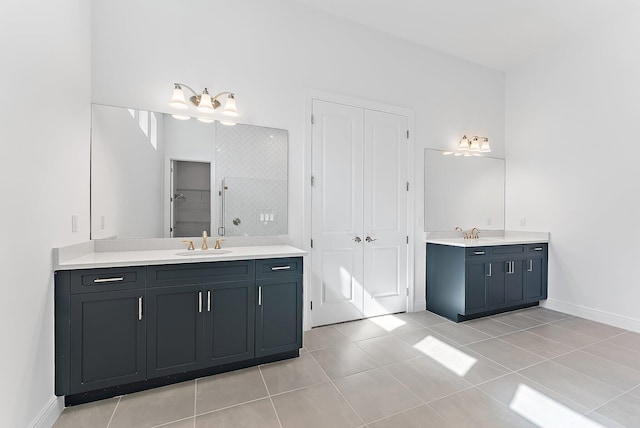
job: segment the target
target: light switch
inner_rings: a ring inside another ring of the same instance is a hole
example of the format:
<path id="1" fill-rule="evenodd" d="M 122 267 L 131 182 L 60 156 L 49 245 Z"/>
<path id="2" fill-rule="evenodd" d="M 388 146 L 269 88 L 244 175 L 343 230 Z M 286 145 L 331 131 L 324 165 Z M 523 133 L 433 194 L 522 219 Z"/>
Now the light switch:
<path id="1" fill-rule="evenodd" d="M 103 214 L 100 218 L 100 229 L 104 229 L 105 227 L 105 217 Z"/>
<path id="2" fill-rule="evenodd" d="M 78 226 L 77 221 L 78 223 L 78 220 L 77 215 L 72 215 L 71 221 L 72 231 L 73 233 L 77 232 Z"/>
<path id="3" fill-rule="evenodd" d="M 527 222 L 527 221 L 526 217 L 522 217 L 520 220 L 520 226 L 526 226 Z"/>

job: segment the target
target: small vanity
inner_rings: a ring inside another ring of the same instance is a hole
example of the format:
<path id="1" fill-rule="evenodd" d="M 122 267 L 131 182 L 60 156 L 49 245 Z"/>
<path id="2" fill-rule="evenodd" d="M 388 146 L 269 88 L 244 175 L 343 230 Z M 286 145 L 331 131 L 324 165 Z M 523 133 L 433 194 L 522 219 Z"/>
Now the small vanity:
<path id="1" fill-rule="evenodd" d="M 223 250 L 141 249 L 121 251 L 102 251 L 106 245 L 123 245 L 118 242 L 92 242 L 54 251 L 55 290 L 55 394 L 64 397 L 67 405 L 72 405 L 218 373 L 298 356 L 302 343 L 302 323 L 303 251 L 286 245 L 230 247 Z M 171 246 L 173 240 L 162 240 L 164 247 Z"/>
<path id="2" fill-rule="evenodd" d="M 539 301 L 547 298 L 548 233 L 511 233 L 507 232 L 503 235 L 476 239 L 434 237 L 426 240 L 426 285 L 427 309 L 456 322 L 521 308 L 538 305 Z"/>

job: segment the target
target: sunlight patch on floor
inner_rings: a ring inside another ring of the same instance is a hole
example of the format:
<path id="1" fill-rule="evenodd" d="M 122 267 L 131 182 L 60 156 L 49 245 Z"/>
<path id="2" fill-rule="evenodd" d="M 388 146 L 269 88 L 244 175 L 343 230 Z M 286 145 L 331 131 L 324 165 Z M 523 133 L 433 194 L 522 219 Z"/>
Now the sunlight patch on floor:
<path id="1" fill-rule="evenodd" d="M 475 364 L 477 359 L 446 343 L 432 336 L 427 336 L 419 342 L 414 345 L 414 348 L 420 351 L 459 376 L 464 377 Z"/>
<path id="2" fill-rule="evenodd" d="M 369 319 L 374 323 L 386 330 L 386 331 L 391 332 L 404 325 L 406 325 L 406 322 L 399 318 L 393 315 L 385 315 L 387 316 L 382 316 L 371 318 Z"/>

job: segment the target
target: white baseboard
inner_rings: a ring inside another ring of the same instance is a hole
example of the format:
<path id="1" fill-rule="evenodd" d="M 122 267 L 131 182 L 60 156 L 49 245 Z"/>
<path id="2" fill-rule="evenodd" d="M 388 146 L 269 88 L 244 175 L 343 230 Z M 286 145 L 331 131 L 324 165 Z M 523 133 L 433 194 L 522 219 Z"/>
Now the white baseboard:
<path id="1" fill-rule="evenodd" d="M 416 300 L 418 301 L 414 301 L 413 310 L 413 312 L 416 312 L 426 310 L 426 300 Z"/>
<path id="2" fill-rule="evenodd" d="M 545 308 L 562 312 L 572 315 L 603 323 L 617 327 L 637 332 L 640 332 L 640 319 L 636 319 L 615 314 L 575 304 L 553 299 L 548 299 L 539 305 Z"/>
<path id="3" fill-rule="evenodd" d="M 29 425 L 29 428 L 51 428 L 54 424 L 64 409 L 64 401 L 63 397 L 56 397 L 54 396 L 41 410 L 39 413 Z"/>

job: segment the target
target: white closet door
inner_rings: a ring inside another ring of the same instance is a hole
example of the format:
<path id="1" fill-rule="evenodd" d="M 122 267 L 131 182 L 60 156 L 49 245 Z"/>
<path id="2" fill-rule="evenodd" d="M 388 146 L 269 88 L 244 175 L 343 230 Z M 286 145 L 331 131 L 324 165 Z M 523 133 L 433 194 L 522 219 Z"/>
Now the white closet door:
<path id="1" fill-rule="evenodd" d="M 406 117 L 377 111 L 365 110 L 364 152 L 364 185 L 363 189 L 364 203 L 364 316 L 369 317 L 379 315 L 406 311 L 407 305 L 408 246 L 407 241 L 407 137 L 408 121 Z"/>
<path id="2" fill-rule="evenodd" d="M 312 326 L 328 324 L 362 318 L 363 314 L 363 241 L 357 242 L 357 238 L 363 239 L 363 149 L 364 109 L 315 100 L 313 106 L 314 123 L 312 134 L 312 174 L 314 178 L 312 189 L 312 237 L 313 241 L 311 285 L 312 289 Z"/>

